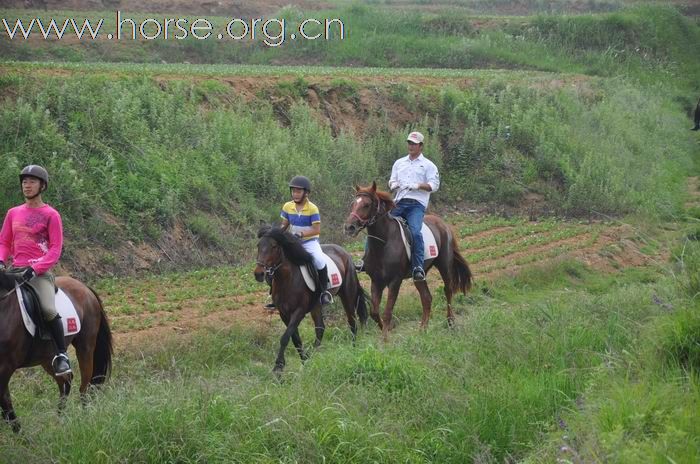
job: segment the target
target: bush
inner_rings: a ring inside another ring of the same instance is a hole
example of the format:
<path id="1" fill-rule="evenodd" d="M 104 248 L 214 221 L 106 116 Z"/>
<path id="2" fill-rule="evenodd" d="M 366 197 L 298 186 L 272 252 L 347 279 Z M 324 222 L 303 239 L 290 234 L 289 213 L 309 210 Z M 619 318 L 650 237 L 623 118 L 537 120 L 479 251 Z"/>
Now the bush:
<path id="1" fill-rule="evenodd" d="M 692 371 L 697 374 L 700 373 L 700 306 L 696 304 L 694 308 L 683 309 L 664 322 L 660 330 L 661 335 L 660 352 L 661 357 L 667 365 L 674 366 L 679 366 L 685 369 Z"/>

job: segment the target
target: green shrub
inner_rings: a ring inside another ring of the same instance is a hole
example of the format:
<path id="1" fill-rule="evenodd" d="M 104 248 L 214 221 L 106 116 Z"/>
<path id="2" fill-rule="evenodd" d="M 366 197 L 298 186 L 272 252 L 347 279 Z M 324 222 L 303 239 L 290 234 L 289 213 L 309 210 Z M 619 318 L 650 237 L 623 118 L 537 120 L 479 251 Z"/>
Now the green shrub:
<path id="1" fill-rule="evenodd" d="M 659 330 L 661 334 L 661 341 L 659 349 L 660 355 L 666 364 L 672 366 L 678 366 L 696 373 L 700 373 L 700 314 L 699 310 L 700 306 L 696 305 L 692 308 L 682 309 L 675 314 L 663 321 L 662 326 Z"/>

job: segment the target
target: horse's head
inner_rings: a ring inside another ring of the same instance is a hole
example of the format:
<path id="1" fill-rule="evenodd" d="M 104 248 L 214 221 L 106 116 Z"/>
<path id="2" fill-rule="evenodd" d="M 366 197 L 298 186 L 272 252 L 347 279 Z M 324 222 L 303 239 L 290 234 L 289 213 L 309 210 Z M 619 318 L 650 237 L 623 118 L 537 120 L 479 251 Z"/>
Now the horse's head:
<path id="1" fill-rule="evenodd" d="M 280 228 L 268 226 L 263 226 L 258 232 L 259 241 L 258 246 L 257 264 L 254 272 L 256 279 L 261 283 L 264 279 L 265 275 L 272 277 L 277 269 L 287 260 L 293 264 L 301 266 L 313 263 L 313 258 L 304 248 L 300 240 L 296 237 Z"/>
<path id="2" fill-rule="evenodd" d="M 269 233 L 274 229 L 270 226 L 264 226 L 259 229 L 258 236 L 259 240 L 257 246 L 258 250 L 256 262 L 256 266 L 254 272 L 255 277 L 258 282 L 263 282 L 266 274 L 272 274 L 280 264 L 283 258 L 283 251 L 280 245 Z"/>
<path id="3" fill-rule="evenodd" d="M 344 230 L 346 235 L 354 237 L 364 228 L 373 224 L 381 216 L 387 213 L 395 206 L 389 193 L 377 189 L 376 181 L 371 186 L 365 187 L 361 187 L 355 186 L 355 195 L 351 207 L 351 211 L 344 224 Z"/>

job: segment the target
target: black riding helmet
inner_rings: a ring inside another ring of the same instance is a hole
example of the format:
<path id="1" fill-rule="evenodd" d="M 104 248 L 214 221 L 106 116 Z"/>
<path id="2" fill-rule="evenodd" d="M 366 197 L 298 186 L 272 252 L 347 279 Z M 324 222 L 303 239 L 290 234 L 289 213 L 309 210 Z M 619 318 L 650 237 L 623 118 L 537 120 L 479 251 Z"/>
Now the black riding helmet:
<path id="1" fill-rule="evenodd" d="M 304 189 L 307 193 L 311 193 L 311 182 L 307 177 L 303 176 L 294 176 L 289 183 L 289 188 L 299 188 Z"/>
<path id="2" fill-rule="evenodd" d="M 49 176 L 47 170 L 41 166 L 37 165 L 29 165 L 23 168 L 19 176 L 20 184 L 25 177 L 32 177 L 36 178 L 40 180 L 44 183 L 44 190 L 48 187 L 49 180 Z"/>

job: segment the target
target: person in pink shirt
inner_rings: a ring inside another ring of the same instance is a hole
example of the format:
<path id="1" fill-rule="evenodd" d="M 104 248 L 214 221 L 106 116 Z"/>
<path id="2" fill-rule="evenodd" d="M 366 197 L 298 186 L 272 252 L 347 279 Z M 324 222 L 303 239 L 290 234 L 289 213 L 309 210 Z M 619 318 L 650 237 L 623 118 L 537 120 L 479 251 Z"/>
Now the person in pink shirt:
<path id="1" fill-rule="evenodd" d="M 7 259 L 12 256 L 12 271 L 20 273 L 22 280 L 34 289 L 38 297 L 44 319 L 56 345 L 56 355 L 52 362 L 55 376 L 66 376 L 72 373 L 67 353 L 62 321 L 57 311 L 55 301 L 55 278 L 51 271 L 61 256 L 63 241 L 63 230 L 61 216 L 55 209 L 44 203 L 41 196 L 48 186 L 49 177 L 47 172 L 42 166 L 30 165 L 24 168 L 19 175 L 22 192 L 26 203 L 10 209 L 5 217 L 0 234 L 0 270 L 5 270 Z"/>

